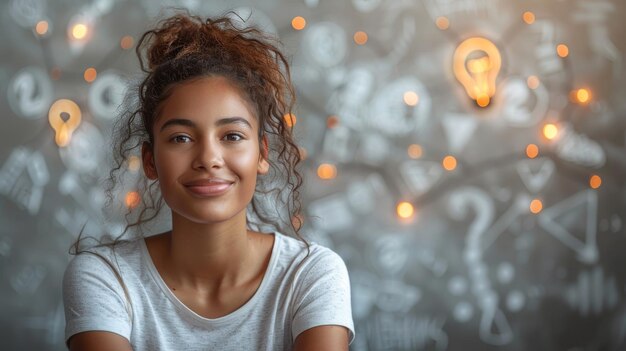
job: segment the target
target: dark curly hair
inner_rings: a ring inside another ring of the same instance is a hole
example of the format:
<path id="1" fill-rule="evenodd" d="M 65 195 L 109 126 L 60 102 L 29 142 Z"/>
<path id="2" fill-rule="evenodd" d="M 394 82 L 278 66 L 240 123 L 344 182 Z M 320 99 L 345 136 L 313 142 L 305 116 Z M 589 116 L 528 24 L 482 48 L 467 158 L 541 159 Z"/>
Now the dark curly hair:
<path id="1" fill-rule="evenodd" d="M 310 250 L 310 245 L 299 233 L 302 223 L 300 193 L 303 178 L 296 168 L 302 159 L 299 147 L 295 143 L 290 119 L 295 100 L 295 90 L 291 82 L 288 61 L 279 48 L 280 43 L 274 38 L 253 27 L 244 27 L 234 19 L 237 15 L 231 12 L 223 17 L 205 20 L 187 13 L 178 13 L 159 22 L 154 28 L 144 33 L 137 44 L 136 51 L 141 69 L 145 74 L 139 84 L 127 94 L 125 101 L 126 110 L 114 125 L 114 168 L 110 171 L 107 192 L 110 205 L 115 196 L 113 190 L 120 184 L 122 177 L 127 171 L 128 159 L 138 151 L 144 142 L 153 143 L 153 126 L 162 102 L 170 96 L 174 87 L 184 82 L 205 77 L 220 76 L 226 78 L 243 92 L 259 122 L 259 144 L 264 136 L 268 138 L 270 171 L 267 177 L 258 178 L 254 196 L 248 207 L 247 227 L 272 224 L 276 230 L 295 235 L 307 244 Z M 163 204 L 157 181 L 150 181 L 145 177 L 139 177 L 137 188 L 141 196 L 141 205 L 126 212 L 127 223 L 123 233 L 116 237 L 112 244 L 118 243 L 130 228 L 136 227 L 141 233 L 141 225 L 157 217 Z M 81 233 L 73 246 L 73 252 L 78 254 Z M 269 201 L 270 195 L 277 197 Z M 281 217 L 282 212 L 287 218 Z"/>

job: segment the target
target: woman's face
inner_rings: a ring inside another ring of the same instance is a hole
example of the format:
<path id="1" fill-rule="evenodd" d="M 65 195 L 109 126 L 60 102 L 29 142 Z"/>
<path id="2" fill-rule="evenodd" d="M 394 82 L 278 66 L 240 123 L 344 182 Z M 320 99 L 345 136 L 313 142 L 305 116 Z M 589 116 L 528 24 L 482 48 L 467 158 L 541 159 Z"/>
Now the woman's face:
<path id="1" fill-rule="evenodd" d="M 142 152 L 145 173 L 151 179 L 158 179 L 164 200 L 174 213 L 197 223 L 213 223 L 228 220 L 245 209 L 252 199 L 256 186 L 257 174 L 266 174 L 270 166 L 259 150 L 258 122 L 250 110 L 249 104 L 236 87 L 223 77 L 210 77 L 183 83 L 174 87 L 169 97 L 163 102 L 153 127 L 154 145 L 144 144 Z"/>

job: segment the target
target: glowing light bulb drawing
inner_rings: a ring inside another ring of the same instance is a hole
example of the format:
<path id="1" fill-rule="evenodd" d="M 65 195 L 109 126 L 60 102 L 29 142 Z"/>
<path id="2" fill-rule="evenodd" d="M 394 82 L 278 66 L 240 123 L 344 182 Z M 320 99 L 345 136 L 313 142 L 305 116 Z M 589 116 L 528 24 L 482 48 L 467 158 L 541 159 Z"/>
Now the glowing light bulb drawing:
<path id="1" fill-rule="evenodd" d="M 481 107 L 485 107 L 489 105 L 496 91 L 496 79 L 501 67 L 501 56 L 498 49 L 492 42 L 487 39 L 479 37 L 472 37 L 462 42 L 457 48 L 454 53 L 453 60 L 453 71 L 457 79 L 464 87 L 468 96 L 474 100 Z"/>
<path id="2" fill-rule="evenodd" d="M 68 145 L 71 139 L 72 134 L 80 124 L 81 120 L 81 112 L 79 106 L 73 101 L 66 99 L 60 99 L 55 101 L 50 108 L 48 115 L 49 122 L 55 132 L 55 142 L 60 147 L 64 147 Z M 66 114 L 67 118 L 61 115 Z"/>

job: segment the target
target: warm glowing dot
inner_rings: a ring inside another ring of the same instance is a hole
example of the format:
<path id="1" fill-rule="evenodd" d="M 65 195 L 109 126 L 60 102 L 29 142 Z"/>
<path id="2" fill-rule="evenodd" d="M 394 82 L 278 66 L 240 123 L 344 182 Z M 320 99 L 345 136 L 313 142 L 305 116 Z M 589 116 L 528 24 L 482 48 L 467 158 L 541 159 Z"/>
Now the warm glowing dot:
<path id="1" fill-rule="evenodd" d="M 339 123 L 339 119 L 336 115 L 332 115 L 327 118 L 327 128 L 330 129 L 335 128 Z"/>
<path id="2" fill-rule="evenodd" d="M 571 97 L 573 101 L 582 105 L 585 105 L 589 103 L 591 99 L 591 94 L 589 90 L 584 88 L 580 88 L 582 89 L 578 89 L 571 92 Z"/>
<path id="3" fill-rule="evenodd" d="M 422 147 L 420 145 L 416 144 L 411 144 L 408 148 L 408 155 L 413 159 L 417 159 L 421 157 L 423 153 Z"/>
<path id="4" fill-rule="evenodd" d="M 557 45 L 557 55 L 563 58 L 567 57 L 569 54 L 569 49 L 567 45 L 563 44 L 558 44 L 560 45 Z"/>
<path id="5" fill-rule="evenodd" d="M 534 23 L 535 19 L 535 16 L 533 12 L 527 11 L 523 13 L 523 16 L 522 16 L 525 23 L 530 24 Z"/>
<path id="6" fill-rule="evenodd" d="M 442 30 L 445 30 L 449 28 L 450 23 L 448 18 L 444 16 L 441 16 L 437 18 L 435 22 L 437 27 Z"/>
<path id="7" fill-rule="evenodd" d="M 55 67 L 52 68 L 50 72 L 51 79 L 55 80 L 59 80 L 61 76 L 61 70 L 60 68 L 55 66 Z"/>
<path id="8" fill-rule="evenodd" d="M 44 35 L 48 32 L 49 26 L 48 22 L 43 20 L 37 23 L 35 27 L 35 30 L 38 35 Z"/>
<path id="9" fill-rule="evenodd" d="M 131 191 L 126 194 L 125 199 L 125 203 L 128 208 L 135 208 L 140 203 L 141 199 L 140 194 L 136 191 Z"/>
<path id="10" fill-rule="evenodd" d="M 292 27 L 296 30 L 300 30 L 304 29 L 306 25 L 306 21 L 303 17 L 299 16 L 297 16 L 293 18 L 291 22 Z"/>
<path id="11" fill-rule="evenodd" d="M 403 102 L 409 106 L 416 106 L 418 103 L 419 102 L 419 98 L 418 94 L 413 91 L 406 91 L 403 95 Z"/>
<path id="12" fill-rule="evenodd" d="M 543 126 L 543 135 L 549 140 L 555 139 L 558 134 L 558 128 L 555 124 L 549 123 Z"/>
<path id="13" fill-rule="evenodd" d="M 353 40 L 354 38 L 355 43 L 359 45 L 364 45 L 368 40 L 368 34 L 363 31 L 357 31 L 354 35 Z"/>
<path id="14" fill-rule="evenodd" d="M 457 161 L 455 157 L 449 155 L 443 158 L 442 164 L 445 170 L 451 171 L 454 170 L 457 166 Z"/>
<path id="15" fill-rule="evenodd" d="M 589 180 L 589 184 L 591 188 L 596 189 L 600 187 L 602 183 L 602 180 L 600 176 L 596 175 L 592 175 Z"/>
<path id="16" fill-rule="evenodd" d="M 79 23 L 72 27 L 72 36 L 76 39 L 80 40 L 85 38 L 87 34 L 88 30 L 87 26 L 85 24 Z"/>
<path id="17" fill-rule="evenodd" d="M 477 106 L 483 107 L 483 108 L 488 106 L 490 102 L 490 99 L 488 95 L 484 94 L 477 97 L 476 102 L 479 105 Z"/>
<path id="18" fill-rule="evenodd" d="M 532 75 L 527 78 L 527 84 L 530 89 L 537 89 L 540 83 L 539 77 Z"/>
<path id="19" fill-rule="evenodd" d="M 322 164 L 318 167 L 317 172 L 318 176 L 322 179 L 331 179 L 335 178 L 337 174 L 337 170 L 335 165 L 331 164 L 325 164 L 327 163 L 323 164 Z"/>
<path id="20" fill-rule="evenodd" d="M 296 122 L 296 115 L 290 113 L 286 113 L 288 114 L 285 114 L 283 118 L 284 118 L 285 123 L 290 127 L 291 127 L 295 126 Z"/>
<path id="21" fill-rule="evenodd" d="M 87 68 L 84 73 L 84 77 L 85 81 L 90 83 L 94 81 L 95 80 L 97 76 L 97 72 L 95 68 L 91 67 L 89 68 Z"/>
<path id="22" fill-rule="evenodd" d="M 536 214 L 542 211 L 543 205 L 540 199 L 533 199 L 530 204 L 529 208 L 531 213 Z"/>
<path id="23" fill-rule="evenodd" d="M 399 217 L 405 219 L 410 218 L 414 213 L 414 208 L 412 204 L 408 202 L 401 202 L 397 204 L 396 210 Z"/>
<path id="24" fill-rule="evenodd" d="M 121 48 L 125 50 L 132 48 L 134 41 L 133 37 L 129 35 L 127 35 L 121 38 L 120 44 Z"/>
<path id="25" fill-rule="evenodd" d="M 137 156 L 133 156 L 135 155 L 131 156 L 130 156 L 128 160 L 128 169 L 133 172 L 137 172 L 140 168 L 141 164 L 140 158 Z"/>
<path id="26" fill-rule="evenodd" d="M 537 145 L 533 144 L 529 144 L 526 148 L 526 155 L 530 158 L 532 159 L 537 157 L 539 153 L 539 149 Z"/>

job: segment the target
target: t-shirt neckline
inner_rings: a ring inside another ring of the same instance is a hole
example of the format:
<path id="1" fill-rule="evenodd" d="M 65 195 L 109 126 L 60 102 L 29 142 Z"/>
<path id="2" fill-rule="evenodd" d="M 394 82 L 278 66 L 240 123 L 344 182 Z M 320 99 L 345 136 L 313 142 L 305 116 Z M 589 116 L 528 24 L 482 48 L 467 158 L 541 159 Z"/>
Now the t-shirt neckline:
<path id="1" fill-rule="evenodd" d="M 240 307 L 234 311 L 224 316 L 216 318 L 206 318 L 196 313 L 179 300 L 173 292 L 169 288 L 160 275 L 150 255 L 144 238 L 140 238 L 142 259 L 148 268 L 153 280 L 160 288 L 169 300 L 187 317 L 193 321 L 204 325 L 209 324 L 220 324 L 229 322 L 232 320 L 236 320 L 249 311 L 256 303 L 268 284 L 276 263 L 280 248 L 280 234 L 275 231 L 273 246 L 269 264 L 258 288 L 250 299 Z"/>

